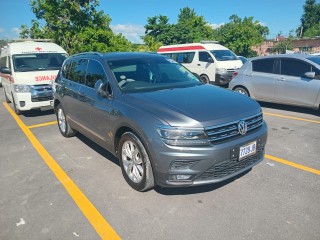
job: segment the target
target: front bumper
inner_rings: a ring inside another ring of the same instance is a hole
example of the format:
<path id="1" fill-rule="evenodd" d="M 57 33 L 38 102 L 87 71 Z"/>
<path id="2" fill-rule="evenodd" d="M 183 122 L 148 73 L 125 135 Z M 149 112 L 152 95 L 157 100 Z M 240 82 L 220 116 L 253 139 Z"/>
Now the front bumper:
<path id="1" fill-rule="evenodd" d="M 236 139 L 219 144 L 207 147 L 191 148 L 179 148 L 163 145 L 161 149 L 156 155 L 156 159 L 154 171 L 156 181 L 158 185 L 166 187 L 185 186 L 202 185 L 220 182 L 226 180 L 242 173 L 253 167 L 264 159 L 264 150 L 267 139 L 267 127 L 265 123 L 261 126 L 262 127 L 249 134 Z M 239 161 L 239 148 L 253 141 L 257 141 L 257 150 L 255 154 L 247 157 Z M 190 176 L 189 179 L 182 179 L 187 176 Z"/>
<path id="2" fill-rule="evenodd" d="M 222 74 L 216 73 L 215 78 L 215 85 L 225 85 L 229 84 L 229 83 L 232 79 L 232 74 L 235 72 L 233 71 L 227 71 L 227 72 Z"/>

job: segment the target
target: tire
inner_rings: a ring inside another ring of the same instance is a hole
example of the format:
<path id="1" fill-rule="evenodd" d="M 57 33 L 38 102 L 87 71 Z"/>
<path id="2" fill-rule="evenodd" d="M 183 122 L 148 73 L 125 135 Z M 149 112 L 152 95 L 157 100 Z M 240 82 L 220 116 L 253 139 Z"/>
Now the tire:
<path id="1" fill-rule="evenodd" d="M 10 103 L 12 102 L 8 99 L 5 89 L 3 87 L 5 99 L 6 103 Z"/>
<path id="2" fill-rule="evenodd" d="M 200 78 L 201 81 L 206 84 L 210 84 L 210 81 L 208 76 L 206 75 L 201 75 Z"/>
<path id="3" fill-rule="evenodd" d="M 13 93 L 12 95 L 12 102 L 14 110 L 14 112 L 18 115 L 22 114 L 21 113 L 21 112 L 17 107 L 15 100 L 13 96 Z"/>
<path id="4" fill-rule="evenodd" d="M 119 159 L 122 173 L 127 183 L 134 189 L 141 192 L 146 191 L 153 188 L 155 184 L 154 179 L 152 168 L 148 154 L 145 148 L 142 143 L 137 136 L 130 132 L 125 132 L 121 137 L 119 145 Z"/>
<path id="5" fill-rule="evenodd" d="M 237 87 L 232 90 L 234 91 L 247 96 L 250 97 L 250 95 L 248 91 L 248 90 L 243 87 Z"/>
<path id="6" fill-rule="evenodd" d="M 72 129 L 67 121 L 64 110 L 63 109 L 61 104 L 58 104 L 57 108 L 56 109 L 56 115 L 59 129 L 61 134 L 65 137 L 71 137 L 76 135 L 76 131 Z"/>

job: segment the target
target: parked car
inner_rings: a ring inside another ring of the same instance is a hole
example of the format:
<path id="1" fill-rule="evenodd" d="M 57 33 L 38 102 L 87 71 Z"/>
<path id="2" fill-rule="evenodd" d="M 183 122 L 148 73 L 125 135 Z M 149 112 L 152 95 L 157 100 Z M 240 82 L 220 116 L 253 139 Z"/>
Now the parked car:
<path id="1" fill-rule="evenodd" d="M 300 54 L 284 54 L 282 55 L 276 55 L 252 58 L 238 71 L 234 73 L 234 77 L 229 84 L 229 88 L 242 94 L 247 95 L 254 99 L 261 101 L 308 107 L 308 108 L 319 109 L 320 101 L 320 57 L 316 56 Z"/>
<path id="2" fill-rule="evenodd" d="M 256 101 L 228 90 L 212 85 L 204 84 L 184 67 L 168 57 L 150 53 L 81 53 L 66 59 L 54 83 L 54 107 L 60 132 L 66 138 L 80 132 L 118 157 L 124 178 L 130 186 L 139 191 L 151 189 L 155 184 L 166 187 L 199 185 L 219 182 L 237 175 L 251 168 L 264 159 L 264 149 L 267 139 L 267 127 L 260 106 Z"/>

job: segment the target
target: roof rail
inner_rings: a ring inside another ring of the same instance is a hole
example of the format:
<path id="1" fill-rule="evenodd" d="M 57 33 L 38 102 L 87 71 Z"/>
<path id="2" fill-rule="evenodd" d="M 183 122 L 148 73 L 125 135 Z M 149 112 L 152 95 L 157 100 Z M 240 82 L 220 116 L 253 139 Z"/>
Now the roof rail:
<path id="1" fill-rule="evenodd" d="M 214 43 L 215 44 L 220 43 L 218 41 L 206 40 L 202 40 L 204 41 L 200 41 L 200 43 L 205 44 L 213 44 Z"/>
<path id="2" fill-rule="evenodd" d="M 80 55 L 84 55 L 91 54 L 97 55 L 102 57 L 104 55 L 102 53 L 98 52 L 81 52 L 83 53 L 74 54 L 78 56 Z"/>
<path id="3" fill-rule="evenodd" d="M 26 42 L 30 41 L 37 42 L 52 42 L 52 39 L 14 39 L 13 42 Z"/>

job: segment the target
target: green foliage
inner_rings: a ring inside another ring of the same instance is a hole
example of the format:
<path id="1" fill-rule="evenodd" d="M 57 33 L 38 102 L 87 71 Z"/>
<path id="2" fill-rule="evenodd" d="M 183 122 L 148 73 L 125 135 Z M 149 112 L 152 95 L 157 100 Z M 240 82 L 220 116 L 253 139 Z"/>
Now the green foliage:
<path id="1" fill-rule="evenodd" d="M 229 18 L 230 22 L 221 26 L 217 31 L 216 39 L 223 45 L 229 48 L 237 54 L 242 56 L 251 57 L 257 54 L 250 48 L 263 42 L 269 31 L 268 27 L 263 26 L 257 21 L 253 21 L 253 17 L 246 17 L 243 19 L 239 18 L 237 15 L 233 15 Z"/>
<path id="2" fill-rule="evenodd" d="M 149 17 L 147 25 L 145 25 L 145 30 L 146 36 L 150 36 L 153 37 L 153 41 L 165 44 L 163 45 L 197 42 L 201 40 L 208 40 L 213 38 L 214 34 L 214 30 L 208 24 L 205 20 L 203 16 L 197 16 L 194 10 L 187 7 L 180 10 L 180 14 L 178 16 L 178 22 L 175 24 L 170 24 L 168 16 L 158 15 L 153 17 Z"/>
<path id="3" fill-rule="evenodd" d="M 156 41 L 153 36 L 147 35 L 141 38 L 144 40 L 145 45 L 141 46 L 139 46 L 138 51 L 151 52 L 155 52 L 164 44 Z"/>
<path id="4" fill-rule="evenodd" d="M 301 26 L 296 30 L 297 36 L 302 37 L 314 37 L 318 35 L 319 35 L 320 27 L 320 4 L 316 4 L 316 0 L 306 0 L 306 2 L 304 6 L 303 5 L 304 11 L 304 12 L 301 18 Z"/>
<path id="5" fill-rule="evenodd" d="M 131 43 L 124 38 L 121 34 L 115 35 L 112 31 L 109 25 L 112 19 L 101 11 L 97 11 L 96 8 L 99 4 L 99 0 L 30 0 L 31 7 L 37 19 L 32 21 L 32 27 L 30 28 L 24 25 L 21 26 L 20 38 L 48 38 L 65 48 L 68 53 L 72 54 L 84 51 L 100 51 L 104 52 L 111 51 L 131 50 Z M 44 21 L 44 27 L 39 25 Z"/>

